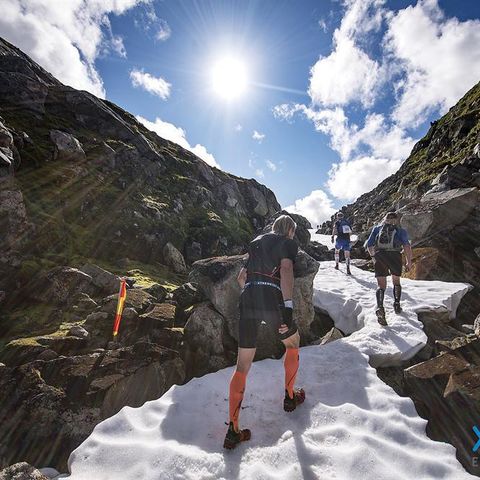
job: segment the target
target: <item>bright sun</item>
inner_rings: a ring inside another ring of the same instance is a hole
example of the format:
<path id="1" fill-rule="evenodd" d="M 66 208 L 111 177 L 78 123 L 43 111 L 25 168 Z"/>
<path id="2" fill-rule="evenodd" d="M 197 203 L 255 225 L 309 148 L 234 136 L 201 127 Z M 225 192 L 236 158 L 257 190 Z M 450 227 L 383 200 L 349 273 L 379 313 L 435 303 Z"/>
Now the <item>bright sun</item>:
<path id="1" fill-rule="evenodd" d="M 227 100 L 232 100 L 242 95 L 246 89 L 247 85 L 247 74 L 245 65 L 241 60 L 230 57 L 224 57 L 216 62 L 213 67 L 211 73 L 211 78 L 213 90 L 220 96 Z"/>

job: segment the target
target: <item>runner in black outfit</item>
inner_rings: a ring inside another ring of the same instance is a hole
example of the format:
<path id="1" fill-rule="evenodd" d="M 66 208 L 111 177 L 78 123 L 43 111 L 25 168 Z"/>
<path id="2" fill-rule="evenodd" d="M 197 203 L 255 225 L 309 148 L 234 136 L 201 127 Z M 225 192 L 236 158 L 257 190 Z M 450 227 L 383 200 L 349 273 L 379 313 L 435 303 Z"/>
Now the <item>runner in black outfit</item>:
<path id="1" fill-rule="evenodd" d="M 299 248 L 293 238 L 295 233 L 296 225 L 292 218 L 285 214 L 276 219 L 271 232 L 257 237 L 250 243 L 247 264 L 239 273 L 238 280 L 243 290 L 240 299 L 239 346 L 236 370 L 231 380 L 229 406 L 230 421 L 223 448 L 233 449 L 240 442 L 250 439 L 250 429 L 240 430 L 238 424 L 240 410 L 246 383 L 246 378 L 255 354 L 258 327 L 263 320 L 270 329 L 286 346 L 285 362 L 285 387 L 284 410 L 288 412 L 292 411 L 305 400 L 305 392 L 301 389 L 294 389 L 295 381 L 299 363 L 298 351 L 300 338 L 296 324 L 293 318 L 293 265 Z"/>

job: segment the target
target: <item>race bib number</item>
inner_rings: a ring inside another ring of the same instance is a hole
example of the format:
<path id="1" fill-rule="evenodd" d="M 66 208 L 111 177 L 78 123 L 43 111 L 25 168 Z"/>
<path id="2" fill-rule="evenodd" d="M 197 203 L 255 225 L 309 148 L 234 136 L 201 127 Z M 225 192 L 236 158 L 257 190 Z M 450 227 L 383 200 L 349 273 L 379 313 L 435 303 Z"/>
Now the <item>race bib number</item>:
<path id="1" fill-rule="evenodd" d="M 348 234 L 352 233 L 352 231 L 350 227 L 350 226 L 347 225 L 343 225 L 342 227 L 342 231 L 344 234 Z"/>

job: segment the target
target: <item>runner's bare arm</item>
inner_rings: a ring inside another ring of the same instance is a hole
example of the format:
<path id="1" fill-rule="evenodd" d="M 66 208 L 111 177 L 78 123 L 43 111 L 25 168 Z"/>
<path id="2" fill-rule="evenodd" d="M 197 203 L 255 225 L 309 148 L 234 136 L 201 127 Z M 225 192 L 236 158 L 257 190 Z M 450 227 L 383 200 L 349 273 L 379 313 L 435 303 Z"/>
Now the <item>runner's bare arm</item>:
<path id="1" fill-rule="evenodd" d="M 237 279 L 238 284 L 240 285 L 241 289 L 243 289 L 245 285 L 247 277 L 247 271 L 245 267 L 242 267 L 242 268 L 239 273 Z"/>
<path id="2" fill-rule="evenodd" d="M 293 267 L 293 263 L 291 259 L 285 258 L 281 260 L 280 269 L 281 288 L 284 301 L 285 300 L 292 300 L 293 296 L 293 286 L 294 282 Z"/>
<path id="3" fill-rule="evenodd" d="M 406 269 L 408 272 L 411 268 L 412 264 L 412 248 L 410 244 L 407 244 L 403 246 L 406 258 Z"/>
<path id="4" fill-rule="evenodd" d="M 332 229 L 332 232 L 331 239 L 333 243 L 334 237 L 336 235 L 338 235 L 338 232 L 335 230 L 337 230 L 335 224 Z"/>

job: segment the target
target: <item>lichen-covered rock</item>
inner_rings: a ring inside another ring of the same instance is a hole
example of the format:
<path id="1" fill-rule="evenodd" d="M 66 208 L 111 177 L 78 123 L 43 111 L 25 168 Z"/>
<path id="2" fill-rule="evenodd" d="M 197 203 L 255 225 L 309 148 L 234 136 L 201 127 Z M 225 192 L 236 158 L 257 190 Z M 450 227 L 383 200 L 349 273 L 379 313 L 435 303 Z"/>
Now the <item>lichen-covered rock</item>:
<path id="1" fill-rule="evenodd" d="M 34 467 L 29 464 L 25 462 L 21 462 L 10 466 L 0 471 L 0 480 L 48 480 L 48 477 L 47 477 Z"/>
<path id="2" fill-rule="evenodd" d="M 125 305 L 124 303 L 125 308 L 130 307 L 134 308 L 139 313 L 144 313 L 155 301 L 152 295 L 151 295 L 145 290 L 137 288 L 132 289 L 128 289 L 126 294 Z M 118 301 L 118 295 L 110 295 L 102 300 L 101 311 L 113 314 L 116 312 Z"/>

